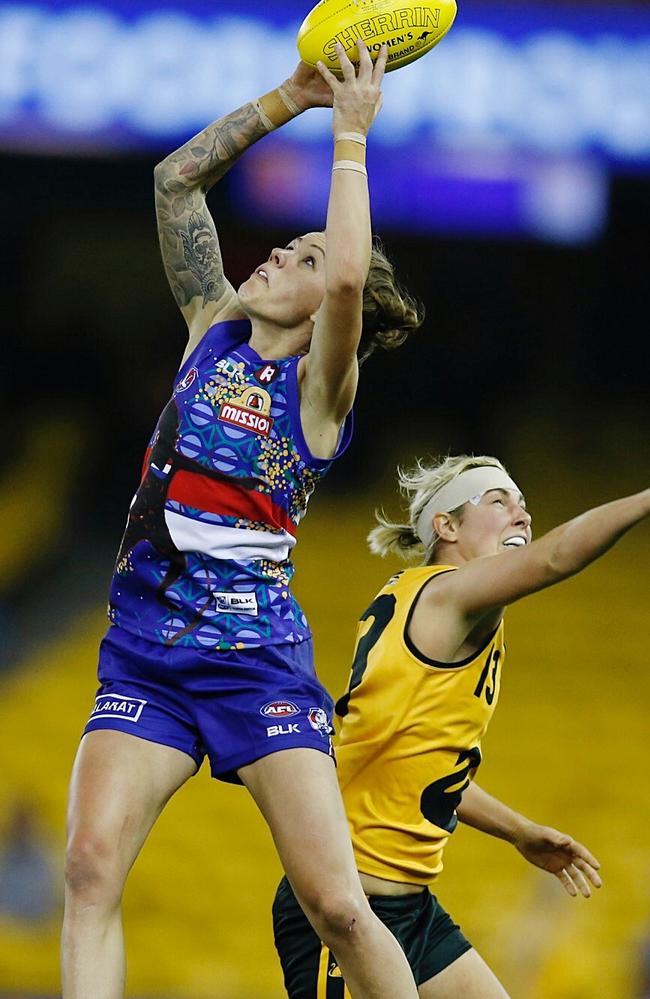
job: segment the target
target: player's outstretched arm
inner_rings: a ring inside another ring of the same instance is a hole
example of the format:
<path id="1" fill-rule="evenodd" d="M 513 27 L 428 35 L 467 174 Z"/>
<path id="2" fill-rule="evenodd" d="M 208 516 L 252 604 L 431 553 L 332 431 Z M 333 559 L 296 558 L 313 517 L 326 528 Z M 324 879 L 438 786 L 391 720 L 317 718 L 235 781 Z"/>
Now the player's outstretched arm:
<path id="1" fill-rule="evenodd" d="M 530 544 L 512 551 L 473 560 L 464 564 L 455 572 L 444 576 L 445 601 L 450 601 L 465 618 L 476 618 L 493 609 L 505 606 L 527 595 L 559 582 L 579 572 L 606 552 L 628 531 L 650 514 L 650 488 L 592 509 L 556 528 Z M 431 586 L 428 593 L 435 595 Z"/>
<path id="2" fill-rule="evenodd" d="M 457 810 L 458 817 L 463 823 L 488 834 L 504 840 L 515 846 L 526 860 L 556 877 L 570 896 L 575 897 L 579 894 L 586 898 L 591 896 L 591 885 L 599 889 L 602 883 L 598 870 L 601 864 L 586 848 L 571 837 L 550 827 L 539 825 L 513 810 L 472 782 L 463 793 L 462 801 Z"/>
<path id="3" fill-rule="evenodd" d="M 387 59 L 387 48 L 383 48 L 374 66 L 365 44 L 358 41 L 360 60 L 357 74 L 341 45 L 336 46 L 344 78 L 340 81 L 320 62 L 319 71 L 333 93 L 333 126 L 335 149 L 326 228 L 325 295 L 316 318 L 301 391 L 303 424 L 308 440 L 325 425 L 331 424 L 335 432 L 351 408 L 356 390 L 358 374 L 356 355 L 362 331 L 363 292 L 369 270 L 372 242 L 368 181 L 365 165 L 365 139 L 381 106 L 381 87 Z"/>
<path id="4" fill-rule="evenodd" d="M 220 180 L 247 149 L 271 131 L 287 122 L 308 108 L 331 104 L 331 91 L 316 71 L 301 63 L 292 76 L 276 89 L 213 123 L 159 163 L 154 170 L 156 212 L 161 252 L 166 273 L 174 297 L 188 325 L 190 339 L 186 356 L 216 320 L 243 317 L 234 289 L 225 276 L 215 223 L 207 207 L 206 196 L 211 187 Z"/>

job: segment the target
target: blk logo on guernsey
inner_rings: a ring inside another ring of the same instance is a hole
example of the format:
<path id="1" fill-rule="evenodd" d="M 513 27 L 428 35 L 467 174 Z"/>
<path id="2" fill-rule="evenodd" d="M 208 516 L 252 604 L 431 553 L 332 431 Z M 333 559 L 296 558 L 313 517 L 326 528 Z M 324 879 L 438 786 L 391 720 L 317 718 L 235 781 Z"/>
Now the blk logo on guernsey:
<path id="1" fill-rule="evenodd" d="M 214 592 L 216 610 L 221 613 L 258 616 L 258 608 L 257 599 L 255 593 L 240 593 Z"/>
<path id="2" fill-rule="evenodd" d="M 97 696 L 94 708 L 89 719 L 114 717 L 137 723 L 147 702 L 146 700 L 115 694 Z"/>

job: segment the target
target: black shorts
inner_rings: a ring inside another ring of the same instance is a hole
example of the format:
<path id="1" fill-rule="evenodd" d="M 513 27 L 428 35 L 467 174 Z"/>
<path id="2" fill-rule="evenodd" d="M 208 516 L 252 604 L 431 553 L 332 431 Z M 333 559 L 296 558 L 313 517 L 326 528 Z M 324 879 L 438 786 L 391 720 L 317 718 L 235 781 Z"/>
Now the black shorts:
<path id="1" fill-rule="evenodd" d="M 417 985 L 423 984 L 445 969 L 470 949 L 471 945 L 428 889 L 420 893 L 400 896 L 370 896 L 369 902 L 372 909 L 398 940 L 406 955 Z M 284 974 L 285 986 L 289 999 L 315 999 L 319 995 L 331 999 L 344 999 L 344 983 L 335 958 L 321 942 L 302 911 L 287 879 L 282 878 L 273 905 L 274 938 Z"/>

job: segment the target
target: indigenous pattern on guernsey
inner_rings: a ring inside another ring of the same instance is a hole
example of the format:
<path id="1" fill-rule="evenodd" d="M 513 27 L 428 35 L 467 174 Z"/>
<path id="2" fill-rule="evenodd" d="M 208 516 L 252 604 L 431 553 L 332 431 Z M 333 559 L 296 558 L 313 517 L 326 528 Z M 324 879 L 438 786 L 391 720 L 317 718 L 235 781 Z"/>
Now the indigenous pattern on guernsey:
<path id="1" fill-rule="evenodd" d="M 290 558 L 297 528 L 316 484 L 350 442 L 353 418 L 348 416 L 335 457 L 326 461 L 312 457 L 301 430 L 297 374 L 298 356 L 265 362 L 247 343 L 251 328 L 247 320 L 216 324 L 207 333 L 177 375 L 173 396 L 161 415 L 145 456 L 140 486 L 133 500 L 112 581 L 108 616 L 112 623 L 141 637 L 171 646 L 235 649 L 299 642 L 309 637 L 308 622 L 289 588 L 294 569 Z"/>

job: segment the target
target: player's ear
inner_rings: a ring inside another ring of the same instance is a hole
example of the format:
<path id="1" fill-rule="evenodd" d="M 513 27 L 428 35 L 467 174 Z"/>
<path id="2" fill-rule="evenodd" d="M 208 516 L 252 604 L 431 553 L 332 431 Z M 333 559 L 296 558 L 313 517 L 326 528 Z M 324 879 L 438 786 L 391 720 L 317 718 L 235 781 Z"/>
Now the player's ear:
<path id="1" fill-rule="evenodd" d="M 433 527 L 436 535 L 444 541 L 453 542 L 457 541 L 457 522 L 447 513 L 436 513 L 433 518 Z"/>

